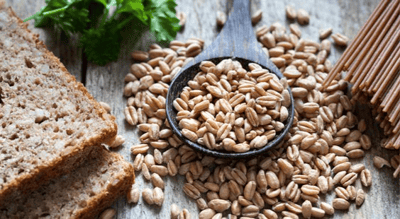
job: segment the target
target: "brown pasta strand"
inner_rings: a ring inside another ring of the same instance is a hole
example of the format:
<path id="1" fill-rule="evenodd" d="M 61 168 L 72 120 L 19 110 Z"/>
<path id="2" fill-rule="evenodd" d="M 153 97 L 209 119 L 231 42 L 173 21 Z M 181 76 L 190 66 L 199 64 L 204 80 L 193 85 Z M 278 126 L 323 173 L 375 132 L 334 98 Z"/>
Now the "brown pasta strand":
<path id="1" fill-rule="evenodd" d="M 393 118 L 392 116 L 393 120 L 395 119 L 399 120 L 397 119 L 399 116 L 400 110 L 400 106 L 398 103 L 398 107 L 397 105 L 394 111 Z"/>
<path id="2" fill-rule="evenodd" d="M 400 57 L 400 51 L 399 49 L 395 55 L 394 54 L 394 59 L 392 59 L 386 63 L 389 63 L 387 69 L 382 69 L 384 73 L 385 77 L 382 78 L 383 81 L 380 84 L 380 86 L 376 92 L 371 100 L 371 103 L 375 104 L 378 98 L 382 97 L 382 95 L 380 95 L 390 87 L 388 85 L 395 75 L 394 76 L 394 71 L 391 75 L 390 70 L 391 65 L 395 63 L 396 61 L 396 57 Z"/>
<path id="3" fill-rule="evenodd" d="M 385 77 L 383 77 L 383 74 L 378 74 L 377 78 L 375 79 L 369 87 L 368 90 L 368 91 L 370 95 L 374 94 L 371 92 L 376 92 L 378 88 L 379 85 L 381 84 Z M 399 43 L 395 49 L 395 51 L 400 50 L 400 45 Z M 389 58 L 391 60 L 393 59 L 395 54 L 393 52 Z M 389 62 L 386 62 L 384 68 L 386 69 L 389 64 Z"/>
<path id="4" fill-rule="evenodd" d="M 400 36 L 400 32 L 398 28 L 396 31 L 396 32 L 391 40 L 388 44 L 384 44 L 386 45 L 382 52 L 380 54 L 378 60 L 375 60 L 378 62 L 377 66 L 371 73 L 371 75 L 375 75 L 374 76 L 379 73 L 378 71 L 380 70 L 382 66 L 388 59 L 388 57 L 392 51 L 393 51 Z M 371 78 L 366 82 L 368 86 L 371 84 L 373 78 Z M 400 22 L 397 24 L 400 25 Z"/>
<path id="5" fill-rule="evenodd" d="M 379 51 L 382 51 L 379 55 L 378 59 L 376 61 L 377 63 L 375 67 L 368 73 L 371 75 L 369 79 L 371 79 L 366 82 L 368 86 L 372 83 L 372 79 L 376 77 L 376 76 L 382 69 L 382 68 L 387 61 L 391 53 L 393 52 L 396 45 L 396 41 L 399 39 L 400 35 L 400 30 L 396 30 L 395 35 L 395 37 L 391 39 L 388 45 L 384 46 L 383 52 L 382 50 Z M 358 88 L 361 82 L 361 79 L 358 79 L 356 83 L 354 85 Z M 382 85 L 378 90 L 377 92 L 381 93 L 383 91 L 379 91 L 379 89 L 382 89 Z M 376 99 L 371 102 L 375 103 Z M 385 84 L 385 81 L 382 83 Z M 386 78 L 385 79 L 387 82 Z"/>
<path id="6" fill-rule="evenodd" d="M 400 172 L 400 165 L 398 165 L 398 166 L 394 172 L 393 175 L 394 178 L 397 178 Z"/>
<path id="7" fill-rule="evenodd" d="M 389 116 L 389 122 L 393 123 L 391 124 L 396 124 L 396 125 L 393 130 L 393 133 L 397 133 L 398 131 L 398 130 L 397 126 L 400 125 L 399 120 L 399 113 L 400 111 L 396 111 L 396 109 L 400 108 L 396 105 L 394 108 L 393 112 L 392 110 L 392 115 Z"/>
<path id="8" fill-rule="evenodd" d="M 377 38 L 382 32 L 383 27 L 384 28 L 386 20 L 389 19 L 390 15 L 392 14 L 395 7 L 393 7 L 394 3 L 397 6 L 396 2 L 391 2 L 388 8 L 384 11 L 383 16 L 379 17 L 379 18 L 367 35 L 363 40 L 360 46 L 361 51 L 356 50 L 352 55 L 351 59 L 346 63 L 353 62 L 351 61 L 353 57 L 357 57 L 354 63 L 351 63 L 351 68 L 350 66 L 347 76 L 352 75 L 352 79 L 350 81 L 351 83 L 355 83 L 355 80 L 359 78 L 362 73 L 365 73 L 364 68 L 363 70 L 364 65 L 368 59 L 368 55 L 366 54 L 368 51 L 369 55 L 372 51 L 371 47 L 374 44 L 370 42 L 374 42 L 378 43 Z M 367 55 L 367 58 L 363 58 L 366 57 Z"/>
<path id="9" fill-rule="evenodd" d="M 396 25 L 400 24 L 400 18 L 396 15 L 398 15 L 400 11 L 400 7 L 399 2 L 395 2 L 398 4 L 395 4 L 396 8 L 394 7 L 391 9 L 396 9 L 395 13 L 391 15 L 392 14 L 388 13 L 386 18 L 390 16 L 390 20 L 389 20 L 385 26 L 383 22 L 382 25 L 385 27 L 382 32 L 380 30 L 380 35 L 378 39 L 374 42 L 374 44 L 370 50 L 369 49 L 369 54 L 368 54 L 360 68 L 362 72 L 361 75 L 366 75 L 360 85 L 360 88 L 363 89 L 365 85 L 369 86 L 370 84 L 371 83 L 367 84 L 366 81 L 373 79 L 369 73 L 371 65 L 374 63 L 376 58 L 379 53 L 378 48 L 379 50 L 379 45 L 382 45 L 382 40 L 385 40 L 385 35 L 387 39 L 391 34 L 390 33 L 392 29 L 393 31 Z M 397 16 L 397 21 L 396 23 L 393 27 L 393 22 L 395 22 L 396 18 Z M 386 22 L 387 18 L 383 21 Z M 387 34 L 388 32 L 389 30 L 389 34 Z M 367 64 L 367 66 L 364 65 Z"/>
<path id="10" fill-rule="evenodd" d="M 388 46 L 384 49 L 382 57 L 377 65 L 377 68 L 374 69 L 372 73 L 373 74 L 377 74 L 385 62 L 386 60 L 387 62 L 388 57 L 395 47 L 397 42 L 400 38 L 400 28 L 396 30 L 395 36 Z M 376 103 L 377 98 L 380 95 L 387 84 L 387 80 L 386 80 L 381 84 L 383 85 L 379 87 L 376 93 L 372 99 L 371 98 L 371 103 L 374 104 Z M 386 76 L 386 71 L 385 74 Z"/>
<path id="11" fill-rule="evenodd" d="M 342 56 L 335 65 L 324 80 L 323 85 L 325 89 L 338 83 L 337 76 L 343 71 L 348 71 L 345 80 L 353 84 L 351 89 L 353 96 L 350 101 L 353 102 L 370 103 L 373 116 L 387 138 L 382 140 L 382 147 L 389 149 L 400 150 L 400 0 L 394 0 L 390 1 L 382 0 Z M 400 165 L 396 169 L 394 175 L 397 178 L 400 174 Z"/>
<path id="12" fill-rule="evenodd" d="M 400 76 L 396 81 L 397 83 L 391 88 L 396 88 L 396 90 L 395 92 L 391 92 L 385 97 L 384 101 L 385 105 L 383 109 L 384 112 L 387 112 L 387 110 L 393 103 L 397 97 L 399 93 L 400 89 L 400 81 L 399 83 Z M 390 70 L 389 74 L 392 75 L 394 75 L 400 65 L 400 50 L 398 50 L 396 58 L 392 61 L 395 61 L 394 65 Z M 388 101 L 386 104 L 385 100 L 388 99 Z"/>
<path id="13" fill-rule="evenodd" d="M 365 35 L 370 33 L 371 31 L 371 25 L 373 29 L 373 27 L 377 21 L 377 19 L 379 19 L 383 11 L 384 13 L 385 9 L 386 11 L 387 5 L 390 1 L 381 1 L 382 5 L 379 4 L 377 9 L 378 9 L 376 14 L 374 14 L 375 12 L 374 10 L 373 14 L 369 17 L 373 19 L 369 20 L 368 18 L 366 25 L 368 25 L 366 29 L 364 30 L 362 30 L 361 34 L 357 34 L 357 36 L 360 35 L 360 38 L 357 39 L 362 40 L 366 39 L 365 38 Z M 354 53 L 349 53 L 352 54 L 352 55 L 348 61 L 344 64 L 344 69 L 348 69 L 349 67 L 356 57 L 355 55 L 354 57 Z M 356 43 L 355 45 L 357 45 L 356 52 L 358 49 L 362 49 L 362 47 L 360 44 Z"/>
<path id="14" fill-rule="evenodd" d="M 393 134 L 400 133 L 399 131 L 400 127 L 400 123 L 396 123 L 396 126 L 393 126 L 392 132 L 391 133 Z"/>
<path id="15" fill-rule="evenodd" d="M 378 74 L 376 78 L 368 89 L 368 95 L 373 95 L 373 88 L 380 83 L 378 83 L 378 82 L 383 79 L 382 74 Z M 375 68 L 376 66 L 376 62 L 374 62 L 371 68 Z M 391 58 L 393 55 L 392 53 Z M 386 66 L 385 64 L 384 68 Z"/>
<path id="16" fill-rule="evenodd" d="M 349 57 L 352 53 L 353 51 L 358 45 L 362 39 L 362 37 L 358 37 L 360 38 L 355 39 L 346 50 L 339 61 L 331 71 L 327 79 L 323 82 L 323 86 L 325 87 L 331 83 L 334 78 L 340 73 L 343 67 L 348 68 L 348 66 L 345 66 L 345 62 Z M 363 26 L 358 33 L 357 36 L 365 36 L 365 35 L 376 20 L 380 15 L 390 1 L 386 0 L 382 0 L 364 25 Z"/>

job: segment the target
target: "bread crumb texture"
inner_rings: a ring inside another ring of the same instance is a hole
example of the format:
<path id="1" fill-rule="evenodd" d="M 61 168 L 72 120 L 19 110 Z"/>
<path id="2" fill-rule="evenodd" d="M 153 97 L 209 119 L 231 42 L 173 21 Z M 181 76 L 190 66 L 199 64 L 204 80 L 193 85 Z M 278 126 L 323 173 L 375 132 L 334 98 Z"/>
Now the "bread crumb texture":
<path id="1" fill-rule="evenodd" d="M 0 218 L 94 218 L 103 210 L 107 207 L 119 196 L 126 193 L 132 184 L 133 167 L 123 159 L 120 155 L 108 151 L 102 147 L 98 147 L 90 153 L 86 162 L 74 171 L 51 181 L 33 192 L 24 196 L 19 197 L 10 205 L 5 209 L 0 209 Z"/>
<path id="2" fill-rule="evenodd" d="M 81 83 L 77 82 L 74 77 L 69 74 L 63 64 L 50 52 L 46 48 L 36 35 L 31 33 L 26 26 L 14 13 L 11 8 L 0 9 L 0 86 L 1 90 L 0 119 L 0 203 L 11 190 L 31 189 L 42 182 L 73 169 L 70 162 L 79 163 L 82 159 L 76 158 L 90 152 L 87 148 L 94 147 L 115 137 L 117 129 L 114 117 L 106 113 L 87 91 Z M 94 190 L 98 189 L 100 185 L 95 185 Z M 86 193 L 79 196 L 87 196 L 91 194 Z M 79 186 L 79 180 L 73 185 Z"/>

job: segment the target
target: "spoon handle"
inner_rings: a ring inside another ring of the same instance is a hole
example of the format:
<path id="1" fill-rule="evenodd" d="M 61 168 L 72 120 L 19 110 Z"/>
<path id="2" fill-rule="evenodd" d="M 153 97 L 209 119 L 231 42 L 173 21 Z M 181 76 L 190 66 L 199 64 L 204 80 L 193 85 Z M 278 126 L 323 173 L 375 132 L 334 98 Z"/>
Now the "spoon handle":
<path id="1" fill-rule="evenodd" d="M 193 62 L 189 63 L 183 70 L 195 63 L 214 58 L 225 57 L 234 57 L 243 58 L 263 65 L 281 77 L 282 75 L 273 63 L 268 58 L 257 41 L 253 29 L 250 16 L 250 0 L 234 0 L 232 9 L 228 19 L 220 33 L 210 46 L 209 46 L 195 58 Z"/>
<path id="2" fill-rule="evenodd" d="M 221 32 L 213 42 L 211 45 L 210 45 L 192 61 L 187 64 L 181 71 L 182 72 L 196 63 L 215 58 L 242 58 L 262 65 L 280 77 L 284 77 L 279 70 L 269 59 L 256 39 L 251 22 L 250 13 L 250 0 L 234 0 L 233 8 L 225 25 Z"/>
<path id="3" fill-rule="evenodd" d="M 234 0 L 232 9 L 228 19 L 220 33 L 210 46 L 209 46 L 200 54 L 196 57 L 194 63 L 197 63 L 204 60 L 219 57 L 237 57 L 248 58 L 253 56 L 255 51 L 254 51 L 257 47 L 257 42 L 253 30 L 251 23 L 250 12 L 250 0 Z"/>
<path id="4" fill-rule="evenodd" d="M 256 38 L 254 34 L 250 16 L 250 0 L 235 0 L 233 3 L 233 8 L 230 13 L 228 19 L 223 28 L 221 32 L 218 36 L 214 43 L 220 46 L 220 49 L 225 49 L 222 51 L 222 55 L 225 56 L 246 55 L 246 52 L 250 52 L 251 48 L 248 46 L 256 46 L 257 44 Z"/>

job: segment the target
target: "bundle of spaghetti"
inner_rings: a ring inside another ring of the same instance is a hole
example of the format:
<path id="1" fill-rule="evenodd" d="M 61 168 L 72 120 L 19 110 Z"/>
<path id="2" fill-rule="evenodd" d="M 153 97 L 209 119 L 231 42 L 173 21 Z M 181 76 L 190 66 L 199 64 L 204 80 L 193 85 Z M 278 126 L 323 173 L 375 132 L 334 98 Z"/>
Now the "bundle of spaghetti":
<path id="1" fill-rule="evenodd" d="M 355 38 L 329 73 L 323 84 L 324 88 L 328 89 L 331 86 L 335 86 L 338 77 L 343 71 L 347 72 L 345 80 L 353 84 L 351 89 L 353 96 L 353 101 L 368 101 L 369 105 L 373 108 L 373 114 L 387 138 L 382 141 L 382 147 L 389 149 L 400 149 L 400 143 L 400 75 L 400 0 L 382 0 L 364 25 L 357 34 Z M 394 158 L 395 170 L 394 176 L 396 177 L 400 174 L 399 155 Z"/>

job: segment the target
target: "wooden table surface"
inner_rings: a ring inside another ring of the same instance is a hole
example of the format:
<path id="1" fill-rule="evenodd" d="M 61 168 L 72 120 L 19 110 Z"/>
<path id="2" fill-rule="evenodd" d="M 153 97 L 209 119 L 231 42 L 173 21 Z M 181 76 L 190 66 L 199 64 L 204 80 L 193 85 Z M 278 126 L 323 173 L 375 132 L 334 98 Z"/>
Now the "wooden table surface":
<path id="1" fill-rule="evenodd" d="M 129 150 L 132 145 L 139 142 L 137 130 L 126 123 L 124 119 L 123 110 L 126 104 L 126 99 L 122 94 L 124 86 L 124 77 L 129 72 L 129 68 L 132 63 L 130 52 L 135 49 L 146 51 L 154 41 L 150 34 L 131 30 L 126 30 L 122 49 L 119 60 L 102 67 L 82 61 L 82 51 L 78 47 L 76 38 L 67 39 L 65 35 L 51 29 L 38 29 L 33 27 L 33 23 L 31 20 L 29 28 L 38 33 L 49 49 L 60 58 L 71 74 L 84 83 L 89 91 L 97 100 L 109 103 L 112 108 L 112 114 L 116 115 L 120 134 L 126 138 L 126 143 L 117 150 L 127 161 L 134 162 Z M 284 6 L 291 3 L 297 9 L 302 8 L 307 10 L 311 16 L 310 24 L 301 28 L 303 37 L 318 41 L 318 29 L 332 27 L 335 32 L 340 32 L 352 38 L 373 11 L 379 0 L 314 0 L 310 1 L 298 0 L 271 0 L 267 1 L 253 0 L 251 7 L 254 11 L 261 8 L 264 16 L 255 28 L 264 24 L 268 25 L 278 21 L 288 26 L 289 22 L 285 19 Z M 353 203 L 348 212 L 337 212 L 333 218 L 386 218 L 391 219 L 400 218 L 400 186 L 399 179 L 392 179 L 392 169 L 385 168 L 380 170 L 374 168 L 372 161 L 373 155 L 378 155 L 388 159 L 397 152 L 383 150 L 379 144 L 381 137 L 379 130 L 372 120 L 370 110 L 366 107 L 362 107 L 359 113 L 359 117 L 365 118 L 369 125 L 368 132 L 373 140 L 373 149 L 367 152 L 365 158 L 361 160 L 372 173 L 373 177 L 373 186 L 366 193 L 366 202 L 358 209 Z M 215 20 L 217 10 L 228 12 L 232 4 L 229 0 L 177 0 L 177 10 L 185 12 L 187 16 L 186 26 L 177 36 L 177 40 L 185 40 L 191 37 L 198 37 L 204 39 L 206 48 L 218 34 Z M 158 218 L 169 218 L 171 204 L 175 203 L 181 208 L 187 208 L 192 214 L 192 218 L 197 218 L 198 211 L 195 202 L 186 197 L 182 190 L 185 177 L 166 177 L 165 201 L 162 207 L 147 206 L 141 199 L 137 205 L 127 205 L 124 198 L 119 199 L 113 206 L 118 211 L 117 218 L 139 218 L 143 219 Z M 18 16 L 25 18 L 37 11 L 45 4 L 43 0 L 6 0 L 7 4 L 12 7 Z M 137 172 L 136 186 L 140 188 L 152 188 L 151 183 L 145 181 L 141 175 Z M 331 61 L 335 62 L 343 51 L 336 47 L 329 57 Z M 328 203 L 333 199 L 333 193 L 325 197 Z"/>

